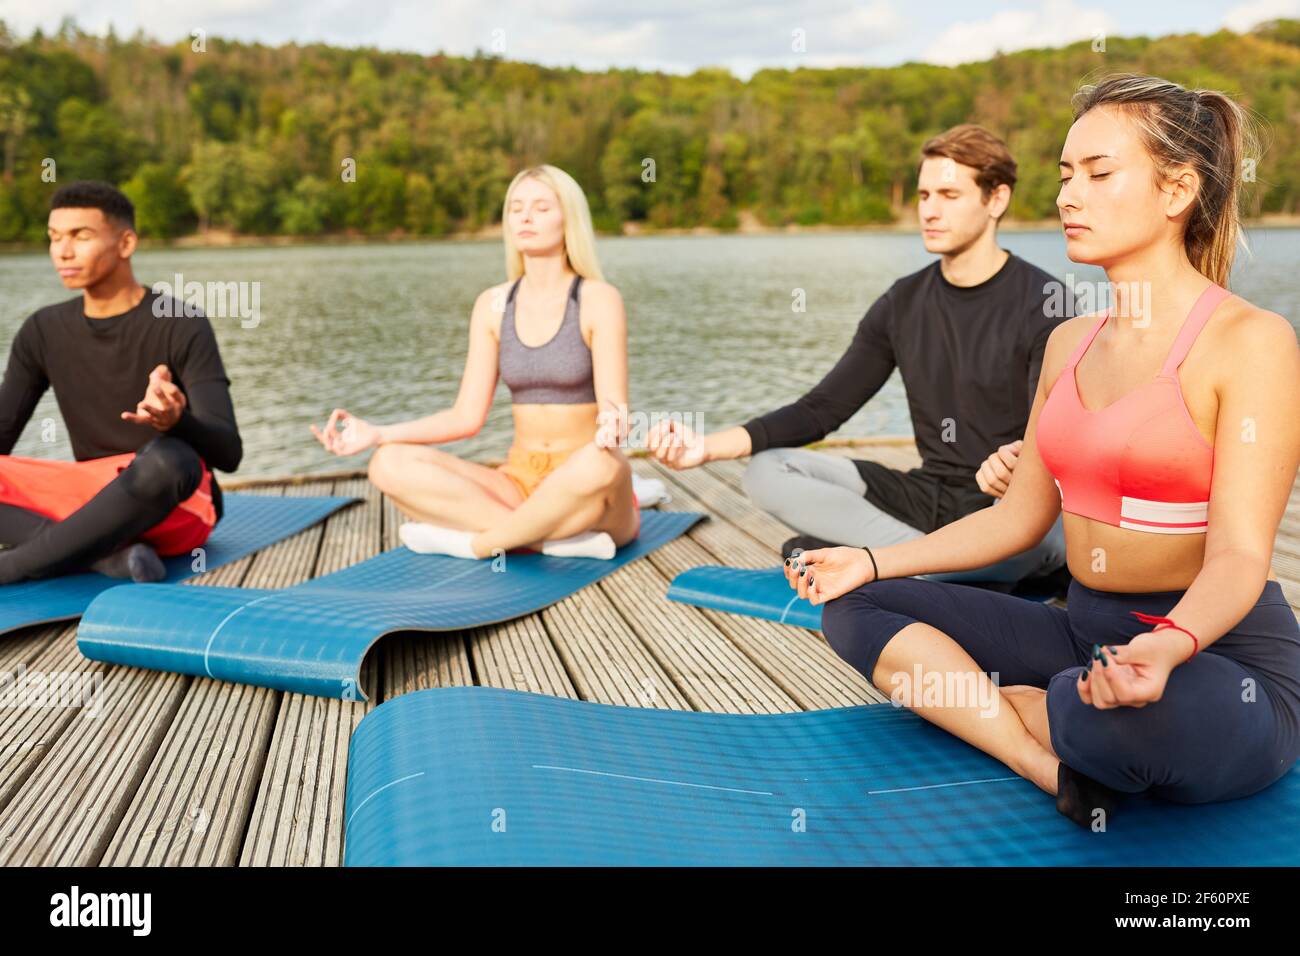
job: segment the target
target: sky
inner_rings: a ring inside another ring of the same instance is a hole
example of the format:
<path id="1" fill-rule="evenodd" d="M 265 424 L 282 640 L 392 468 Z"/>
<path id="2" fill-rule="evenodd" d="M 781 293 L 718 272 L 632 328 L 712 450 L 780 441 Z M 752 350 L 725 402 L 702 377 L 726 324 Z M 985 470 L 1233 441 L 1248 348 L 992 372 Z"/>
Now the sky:
<path id="1" fill-rule="evenodd" d="M 69 15 L 87 32 L 104 33 L 110 25 L 123 37 L 139 30 L 169 43 L 194 33 L 272 44 L 315 42 L 417 52 L 471 55 L 478 49 L 514 60 L 595 70 L 617 67 L 685 73 L 706 66 L 725 67 L 743 79 L 764 67 L 887 66 L 909 61 L 949 64 L 985 59 L 997 52 L 1116 36 L 1206 33 L 1225 27 L 1241 31 L 1278 16 L 1300 18 L 1300 0 L 1182 0 L 1176 5 L 1134 3 L 1130 0 L 1017 0 L 981 3 L 976 0 L 814 0 L 790 2 L 763 0 L 505 0 L 76 0 L 0 0 L 0 20 L 24 37 L 37 27 L 51 32 Z"/>

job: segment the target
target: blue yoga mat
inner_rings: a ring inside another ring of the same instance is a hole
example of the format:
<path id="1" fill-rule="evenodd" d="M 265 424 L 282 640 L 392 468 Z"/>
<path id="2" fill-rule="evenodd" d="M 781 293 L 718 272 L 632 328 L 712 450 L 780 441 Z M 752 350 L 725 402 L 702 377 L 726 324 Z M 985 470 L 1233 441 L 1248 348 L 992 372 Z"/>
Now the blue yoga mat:
<path id="1" fill-rule="evenodd" d="M 1142 796 L 1126 797 L 1103 832 L 1084 830 L 1058 813 L 1052 798 L 996 761 L 912 713 L 887 704 L 778 715 L 730 715 L 617 707 L 481 686 L 416 691 L 385 702 L 364 719 L 352 736 L 347 784 L 345 862 L 349 865 L 1085 865 L 1231 866 L 1300 864 L 1300 767 L 1252 798 L 1189 807 Z"/>
<path id="2" fill-rule="evenodd" d="M 279 497 L 229 494 L 224 497 L 224 515 L 204 547 L 205 559 L 204 571 L 217 568 L 291 536 L 317 523 L 338 509 L 358 499 L 347 497 Z M 99 594 L 122 583 L 93 572 L 0 586 L 0 635 L 26 626 L 78 618 Z M 181 555 L 166 560 L 169 582 L 177 582 L 196 575 L 190 555 Z"/>
<path id="3" fill-rule="evenodd" d="M 821 630 L 822 607 L 813 605 L 800 597 L 787 581 L 782 567 L 747 569 L 719 566 L 699 566 L 677 574 L 670 584 L 667 595 L 672 601 L 770 620 L 816 630 Z"/>
<path id="4" fill-rule="evenodd" d="M 756 617 L 815 630 L 821 630 L 822 606 L 814 606 L 800 597 L 787 581 L 782 567 L 745 569 L 722 566 L 699 566 L 680 573 L 673 578 L 667 593 L 668 599 L 695 606 L 706 607 L 746 616 Z M 1046 601 L 1050 594 L 1019 595 L 1027 600 Z"/>
<path id="5" fill-rule="evenodd" d="M 78 630 L 78 647 L 88 659 L 188 674 L 346 700 L 366 699 L 359 685 L 359 671 L 367 651 L 382 635 L 400 630 L 460 630 L 516 618 L 547 607 L 682 534 L 704 515 L 685 512 L 646 512 L 638 538 L 610 560 L 548 557 L 534 552 L 508 553 L 503 563 L 414 553 L 405 548 L 393 550 L 329 575 L 286 589 L 271 590 L 163 585 L 126 585 L 108 590 L 91 603 Z"/>

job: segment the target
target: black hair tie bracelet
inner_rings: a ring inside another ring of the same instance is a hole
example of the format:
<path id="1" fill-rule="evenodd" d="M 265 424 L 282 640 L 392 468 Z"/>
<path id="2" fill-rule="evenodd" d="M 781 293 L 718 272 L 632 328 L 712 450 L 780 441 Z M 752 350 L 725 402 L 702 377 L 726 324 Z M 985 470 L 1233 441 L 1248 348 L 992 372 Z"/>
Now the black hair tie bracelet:
<path id="1" fill-rule="evenodd" d="M 862 549 L 866 551 L 871 561 L 873 568 L 873 581 L 878 580 L 879 578 L 878 567 L 874 555 L 869 547 L 864 545 Z"/>

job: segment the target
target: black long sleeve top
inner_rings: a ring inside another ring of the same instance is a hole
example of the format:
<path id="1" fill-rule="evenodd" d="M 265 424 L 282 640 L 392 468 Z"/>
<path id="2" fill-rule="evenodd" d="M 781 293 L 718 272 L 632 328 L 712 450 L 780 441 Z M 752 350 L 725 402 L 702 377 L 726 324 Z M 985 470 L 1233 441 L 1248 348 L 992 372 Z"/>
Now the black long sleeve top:
<path id="1" fill-rule="evenodd" d="M 793 447 L 820 440 L 841 426 L 878 392 L 897 366 L 902 375 L 923 474 L 975 485 L 975 474 L 986 457 L 1000 445 L 1023 437 L 1034 397 L 1047 339 L 1055 326 L 1073 314 L 1073 300 L 1058 279 L 1013 254 L 986 282 L 970 287 L 955 286 L 943 277 L 938 261 L 895 282 L 867 311 L 842 358 L 810 391 L 792 403 L 745 422 L 754 454 L 770 447 Z"/>
<path id="2" fill-rule="evenodd" d="M 230 472 L 237 469 L 243 453 L 226 374 L 211 324 L 205 316 L 186 315 L 184 303 L 163 302 L 155 309 L 159 295 L 149 289 L 139 305 L 121 314 L 103 318 L 86 317 L 81 297 L 40 309 L 26 320 L 14 338 L 0 392 L 0 454 L 10 454 L 46 389 L 53 387 L 75 457 L 79 461 L 136 451 L 159 432 L 151 427 L 121 420 L 121 411 L 133 411 L 145 393 L 150 372 L 159 364 L 169 367 L 173 380 L 186 395 L 187 408 L 168 434 L 188 442 L 210 468 Z"/>

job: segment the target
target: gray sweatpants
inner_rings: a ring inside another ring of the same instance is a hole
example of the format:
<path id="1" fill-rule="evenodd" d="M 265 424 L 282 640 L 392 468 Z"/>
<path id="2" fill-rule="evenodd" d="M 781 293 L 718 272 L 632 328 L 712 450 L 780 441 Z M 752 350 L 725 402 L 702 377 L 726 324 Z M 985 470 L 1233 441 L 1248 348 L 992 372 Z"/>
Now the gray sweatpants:
<path id="1" fill-rule="evenodd" d="M 751 501 L 801 533 L 854 546 L 882 547 L 922 537 L 926 533 L 880 510 L 864 497 L 867 487 L 855 464 L 848 458 L 800 448 L 768 449 L 753 456 L 743 476 L 743 486 Z M 1038 545 L 1024 552 L 984 568 L 916 576 L 941 581 L 979 581 L 1011 583 L 1053 571 L 1065 564 L 1065 540 L 1060 516 Z"/>

